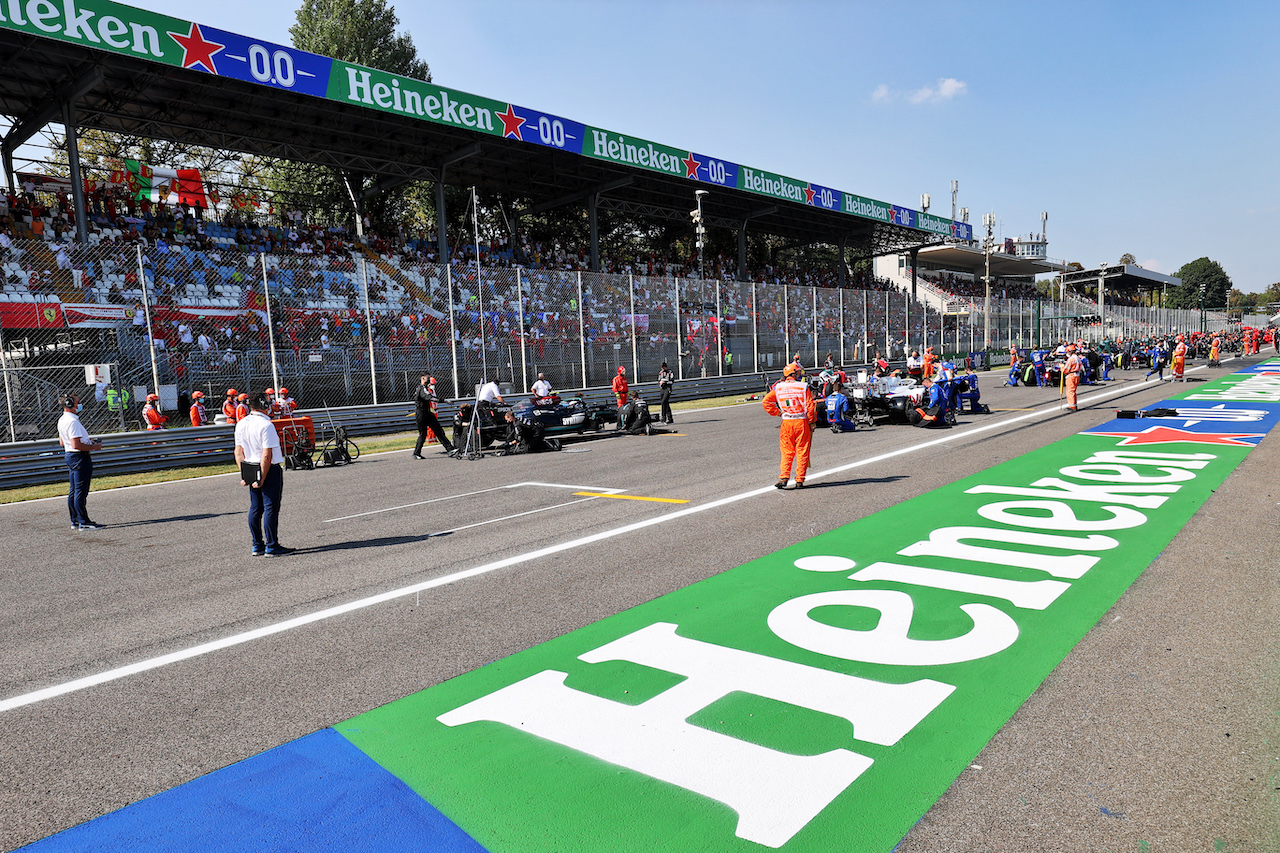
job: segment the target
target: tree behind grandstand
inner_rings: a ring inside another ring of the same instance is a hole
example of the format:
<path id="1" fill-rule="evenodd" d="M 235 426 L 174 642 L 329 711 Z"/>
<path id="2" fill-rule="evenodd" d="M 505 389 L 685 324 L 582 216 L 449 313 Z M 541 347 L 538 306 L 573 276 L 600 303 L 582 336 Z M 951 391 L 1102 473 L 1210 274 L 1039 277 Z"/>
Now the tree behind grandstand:
<path id="1" fill-rule="evenodd" d="M 1200 289 L 1203 283 L 1205 290 L 1203 305 L 1208 308 L 1227 306 L 1232 285 L 1231 280 L 1219 263 L 1204 256 L 1182 266 L 1174 275 L 1182 280 L 1182 286 L 1169 291 L 1167 307 L 1177 309 L 1198 309 L 1201 305 Z"/>
<path id="2" fill-rule="evenodd" d="M 395 32 L 400 22 L 393 8 L 383 0 L 304 0 L 296 14 L 296 23 L 289 29 L 293 45 L 299 49 L 407 77 L 428 81 L 432 80 L 428 63 L 419 58 L 410 34 Z M 374 177 L 307 163 L 253 157 L 246 158 L 245 171 L 257 176 L 277 207 L 298 208 L 312 213 L 322 220 L 344 221 L 354 216 L 353 195 L 358 197 Z M 397 219 L 408 219 L 422 225 L 434 220 L 434 204 L 427 186 L 413 183 L 372 197 L 365 208 L 372 220 L 386 219 L 392 211 L 398 211 Z"/>

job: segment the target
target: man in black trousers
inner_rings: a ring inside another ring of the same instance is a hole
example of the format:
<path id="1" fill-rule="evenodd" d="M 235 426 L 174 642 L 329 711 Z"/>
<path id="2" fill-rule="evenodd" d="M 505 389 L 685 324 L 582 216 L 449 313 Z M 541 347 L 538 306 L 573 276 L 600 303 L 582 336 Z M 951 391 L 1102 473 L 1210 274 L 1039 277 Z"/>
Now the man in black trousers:
<path id="1" fill-rule="evenodd" d="M 664 361 L 658 374 L 657 380 L 661 397 L 660 420 L 668 425 L 673 423 L 672 411 L 670 405 L 670 399 L 676 376 L 668 367 L 667 363 Z"/>
<path id="2" fill-rule="evenodd" d="M 413 453 L 413 459 L 423 459 L 421 452 L 429 429 L 434 434 L 446 453 L 453 454 L 454 448 L 438 420 L 436 412 L 439 400 L 435 377 L 430 375 L 423 375 L 420 380 L 420 385 L 415 394 L 415 408 L 416 422 L 419 434 Z"/>

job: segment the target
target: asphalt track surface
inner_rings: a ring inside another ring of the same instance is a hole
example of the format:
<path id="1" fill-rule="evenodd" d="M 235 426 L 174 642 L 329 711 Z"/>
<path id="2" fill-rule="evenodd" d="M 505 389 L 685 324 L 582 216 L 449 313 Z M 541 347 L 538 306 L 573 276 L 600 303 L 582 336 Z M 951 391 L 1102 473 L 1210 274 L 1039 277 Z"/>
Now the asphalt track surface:
<path id="1" fill-rule="evenodd" d="M 996 413 L 962 417 L 960 427 L 943 433 L 890 425 L 838 436 L 818 430 L 807 490 L 777 492 L 777 424 L 756 405 L 681 413 L 671 436 L 606 438 L 572 446 L 581 452 L 457 461 L 432 453 L 415 462 L 407 451 L 367 457 L 346 468 L 288 474 L 280 538 L 300 552 L 275 561 L 249 557 L 244 491 L 228 476 L 91 494 L 90 511 L 106 530 L 73 532 L 61 498 L 0 507 L 6 553 L 0 573 L 7 593 L 0 602 L 0 850 L 18 847 L 909 498 L 1110 419 L 1114 408 L 1140 408 L 1175 392 L 1134 372 L 1084 393 L 1082 412 L 1061 413 L 1056 389 L 997 388 L 994 372 L 984 383 L 983 398 Z M 903 851 L 1276 851 L 1280 821 L 1280 647 L 1278 437 L 1267 437 L 898 846 Z M 1212 378 L 1240 368 L 1238 360 L 1188 376 Z M 76 687 L 76 680 L 132 668 L 97 685 Z M 681 503 L 576 495 L 575 491 L 685 501 Z M 181 653 L 230 638 L 236 641 L 189 657 Z"/>

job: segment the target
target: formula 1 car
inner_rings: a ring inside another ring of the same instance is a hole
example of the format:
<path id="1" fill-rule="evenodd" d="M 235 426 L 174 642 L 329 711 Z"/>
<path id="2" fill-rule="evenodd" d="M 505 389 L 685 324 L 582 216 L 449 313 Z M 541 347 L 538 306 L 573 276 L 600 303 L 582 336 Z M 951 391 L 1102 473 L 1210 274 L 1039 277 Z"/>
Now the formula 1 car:
<path id="1" fill-rule="evenodd" d="M 527 418 L 540 424 L 547 435 L 567 433 L 582 433 L 588 430 L 595 431 L 600 429 L 604 423 L 617 422 L 617 409 L 606 403 L 589 406 L 579 397 L 563 399 L 557 394 L 519 402 L 512 409 L 517 416 Z"/>
<path id="2" fill-rule="evenodd" d="M 861 376 L 850 384 L 850 396 L 861 400 L 864 392 L 867 411 L 872 419 L 886 419 L 892 423 L 906 423 L 910 421 L 909 415 L 921 402 L 925 389 L 913 379 L 896 376 L 870 377 L 863 380 Z"/>

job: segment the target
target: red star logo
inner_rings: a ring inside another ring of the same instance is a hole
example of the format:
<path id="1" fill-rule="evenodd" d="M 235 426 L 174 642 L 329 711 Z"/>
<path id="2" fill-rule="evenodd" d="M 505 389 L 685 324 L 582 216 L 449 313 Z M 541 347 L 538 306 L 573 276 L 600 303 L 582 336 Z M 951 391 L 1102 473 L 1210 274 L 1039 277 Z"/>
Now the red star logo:
<path id="1" fill-rule="evenodd" d="M 1265 434 L 1255 433 L 1204 433 L 1161 426 L 1152 426 L 1140 432 L 1093 432 L 1088 434 L 1125 438 L 1117 446 L 1139 445 L 1182 442 L 1247 447 L 1255 447 L 1257 442 L 1246 439 L 1259 439 Z"/>
<path id="2" fill-rule="evenodd" d="M 506 113 L 499 113 L 498 116 L 502 121 L 503 125 L 503 138 L 513 137 L 518 140 L 523 141 L 521 130 L 522 125 L 526 123 L 526 119 L 514 113 L 513 105 L 508 104 Z"/>
<path id="3" fill-rule="evenodd" d="M 806 204 L 813 205 L 813 201 L 815 193 L 811 186 L 806 186 L 804 190 L 806 198 Z"/>
<path id="4" fill-rule="evenodd" d="M 686 168 L 686 178 L 696 178 L 701 162 L 695 159 L 691 151 L 689 156 L 682 161 Z"/>
<path id="5" fill-rule="evenodd" d="M 198 25 L 192 22 L 190 32 L 186 35 L 171 32 L 167 33 L 185 50 L 181 66 L 185 68 L 190 68 L 196 65 L 201 65 L 207 71 L 214 74 L 218 73 L 213 61 L 213 54 L 220 52 L 226 46 L 205 40 Z"/>

